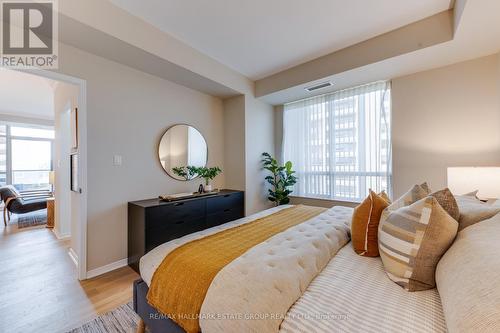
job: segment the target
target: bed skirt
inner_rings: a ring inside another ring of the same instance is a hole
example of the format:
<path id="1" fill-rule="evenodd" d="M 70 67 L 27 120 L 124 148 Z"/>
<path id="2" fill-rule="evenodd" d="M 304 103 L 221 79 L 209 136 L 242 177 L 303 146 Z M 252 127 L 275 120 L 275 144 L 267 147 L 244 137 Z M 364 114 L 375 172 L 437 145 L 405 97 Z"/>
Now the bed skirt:
<path id="1" fill-rule="evenodd" d="M 146 297 L 149 289 L 146 283 L 141 279 L 134 281 L 133 288 L 133 306 L 134 310 L 141 318 L 144 322 L 150 333 L 184 333 L 186 332 L 173 321 L 166 317 L 161 315 L 161 314 L 148 304 Z"/>

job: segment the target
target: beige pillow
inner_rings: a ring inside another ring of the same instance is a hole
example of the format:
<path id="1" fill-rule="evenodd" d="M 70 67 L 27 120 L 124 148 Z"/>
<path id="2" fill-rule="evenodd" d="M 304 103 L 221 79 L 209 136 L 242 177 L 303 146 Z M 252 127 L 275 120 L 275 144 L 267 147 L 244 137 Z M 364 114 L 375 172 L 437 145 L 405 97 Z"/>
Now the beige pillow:
<path id="1" fill-rule="evenodd" d="M 420 184 L 420 187 L 426 191 L 428 195 L 429 194 L 432 192 L 430 188 L 427 183 L 428 182 L 423 182 L 425 183 Z"/>
<path id="2" fill-rule="evenodd" d="M 391 204 L 387 209 L 389 211 L 393 211 L 402 207 L 408 206 L 417 201 L 422 199 L 429 195 L 429 192 L 421 186 L 423 185 L 427 186 L 425 182 L 424 184 L 420 185 L 414 185 L 411 189 L 398 199 Z"/>
<path id="3" fill-rule="evenodd" d="M 500 213 L 500 206 L 495 203 L 491 204 L 485 203 L 474 197 L 468 196 L 455 196 L 459 208 L 460 214 L 459 221 L 459 231 L 465 228 L 490 218 L 499 213 Z"/>
<path id="4" fill-rule="evenodd" d="M 450 333 L 461 332 L 500 332 L 500 224 L 500 214 L 468 228 L 458 233 L 456 240 L 440 261 L 436 270 L 436 282 L 441 299 L 448 329 Z"/>
<path id="5" fill-rule="evenodd" d="M 415 291 L 431 289 L 435 287 L 435 268 L 440 258 L 452 243 L 457 233 L 458 224 L 441 206 L 435 197 L 429 196 L 410 205 L 389 213 L 386 219 L 380 221 L 378 237 L 380 255 L 386 271 L 390 279 L 409 291 Z"/>
<path id="6" fill-rule="evenodd" d="M 451 192 L 448 188 L 446 188 L 442 190 L 437 192 L 432 193 L 431 196 L 435 197 L 439 203 L 448 213 L 453 218 L 458 221 L 460 217 L 459 207 L 455 198 Z"/>

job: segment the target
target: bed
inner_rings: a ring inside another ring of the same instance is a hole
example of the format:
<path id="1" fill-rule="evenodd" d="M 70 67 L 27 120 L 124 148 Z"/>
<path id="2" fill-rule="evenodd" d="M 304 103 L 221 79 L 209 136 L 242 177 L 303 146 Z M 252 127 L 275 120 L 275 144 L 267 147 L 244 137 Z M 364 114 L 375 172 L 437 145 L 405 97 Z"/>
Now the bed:
<path id="1" fill-rule="evenodd" d="M 252 331 L 267 332 L 330 332 L 334 331 L 351 332 L 365 331 L 406 332 L 447 332 L 440 298 L 436 289 L 417 293 L 408 293 L 386 278 L 380 259 L 361 257 L 355 254 L 349 242 L 349 232 L 352 209 L 345 207 L 334 207 L 307 221 L 278 234 L 253 248 L 219 272 L 209 288 L 202 307 L 202 313 L 252 314 L 244 318 L 232 316 L 217 320 L 200 318 L 199 322 L 203 332 L 248 332 Z M 280 206 L 229 223 L 193 234 L 161 245 L 144 256 L 140 262 L 141 279 L 134 284 L 134 308 L 151 333 L 185 331 L 172 320 L 149 305 L 146 298 L 154 273 L 165 257 L 175 249 L 186 243 L 272 215 L 291 206 Z"/>

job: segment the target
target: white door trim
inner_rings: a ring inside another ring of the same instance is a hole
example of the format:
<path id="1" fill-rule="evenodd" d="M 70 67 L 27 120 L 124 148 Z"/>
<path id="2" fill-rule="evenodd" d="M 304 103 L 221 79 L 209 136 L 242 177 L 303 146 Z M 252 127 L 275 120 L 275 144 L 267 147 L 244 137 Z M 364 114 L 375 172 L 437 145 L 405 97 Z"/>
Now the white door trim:
<path id="1" fill-rule="evenodd" d="M 78 254 L 78 279 L 83 280 L 87 278 L 87 159 L 87 93 L 86 80 L 70 76 L 57 72 L 33 68 L 35 69 L 15 69 L 20 71 L 71 84 L 79 87 L 78 102 L 78 148 L 79 160 L 78 181 L 81 191 L 80 196 L 80 209 L 79 220 L 77 224 L 78 228 L 74 231 L 72 230 L 72 237 L 77 237 L 79 241 L 77 250 Z"/>

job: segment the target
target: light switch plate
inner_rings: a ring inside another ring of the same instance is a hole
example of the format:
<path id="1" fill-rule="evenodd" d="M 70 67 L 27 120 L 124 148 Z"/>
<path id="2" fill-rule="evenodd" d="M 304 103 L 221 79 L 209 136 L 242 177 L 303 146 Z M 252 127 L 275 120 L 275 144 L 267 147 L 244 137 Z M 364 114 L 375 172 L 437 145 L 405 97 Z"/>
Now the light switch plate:
<path id="1" fill-rule="evenodd" d="M 113 165 L 116 166 L 121 166 L 122 164 L 122 156 L 120 155 L 114 155 L 113 160 Z"/>

